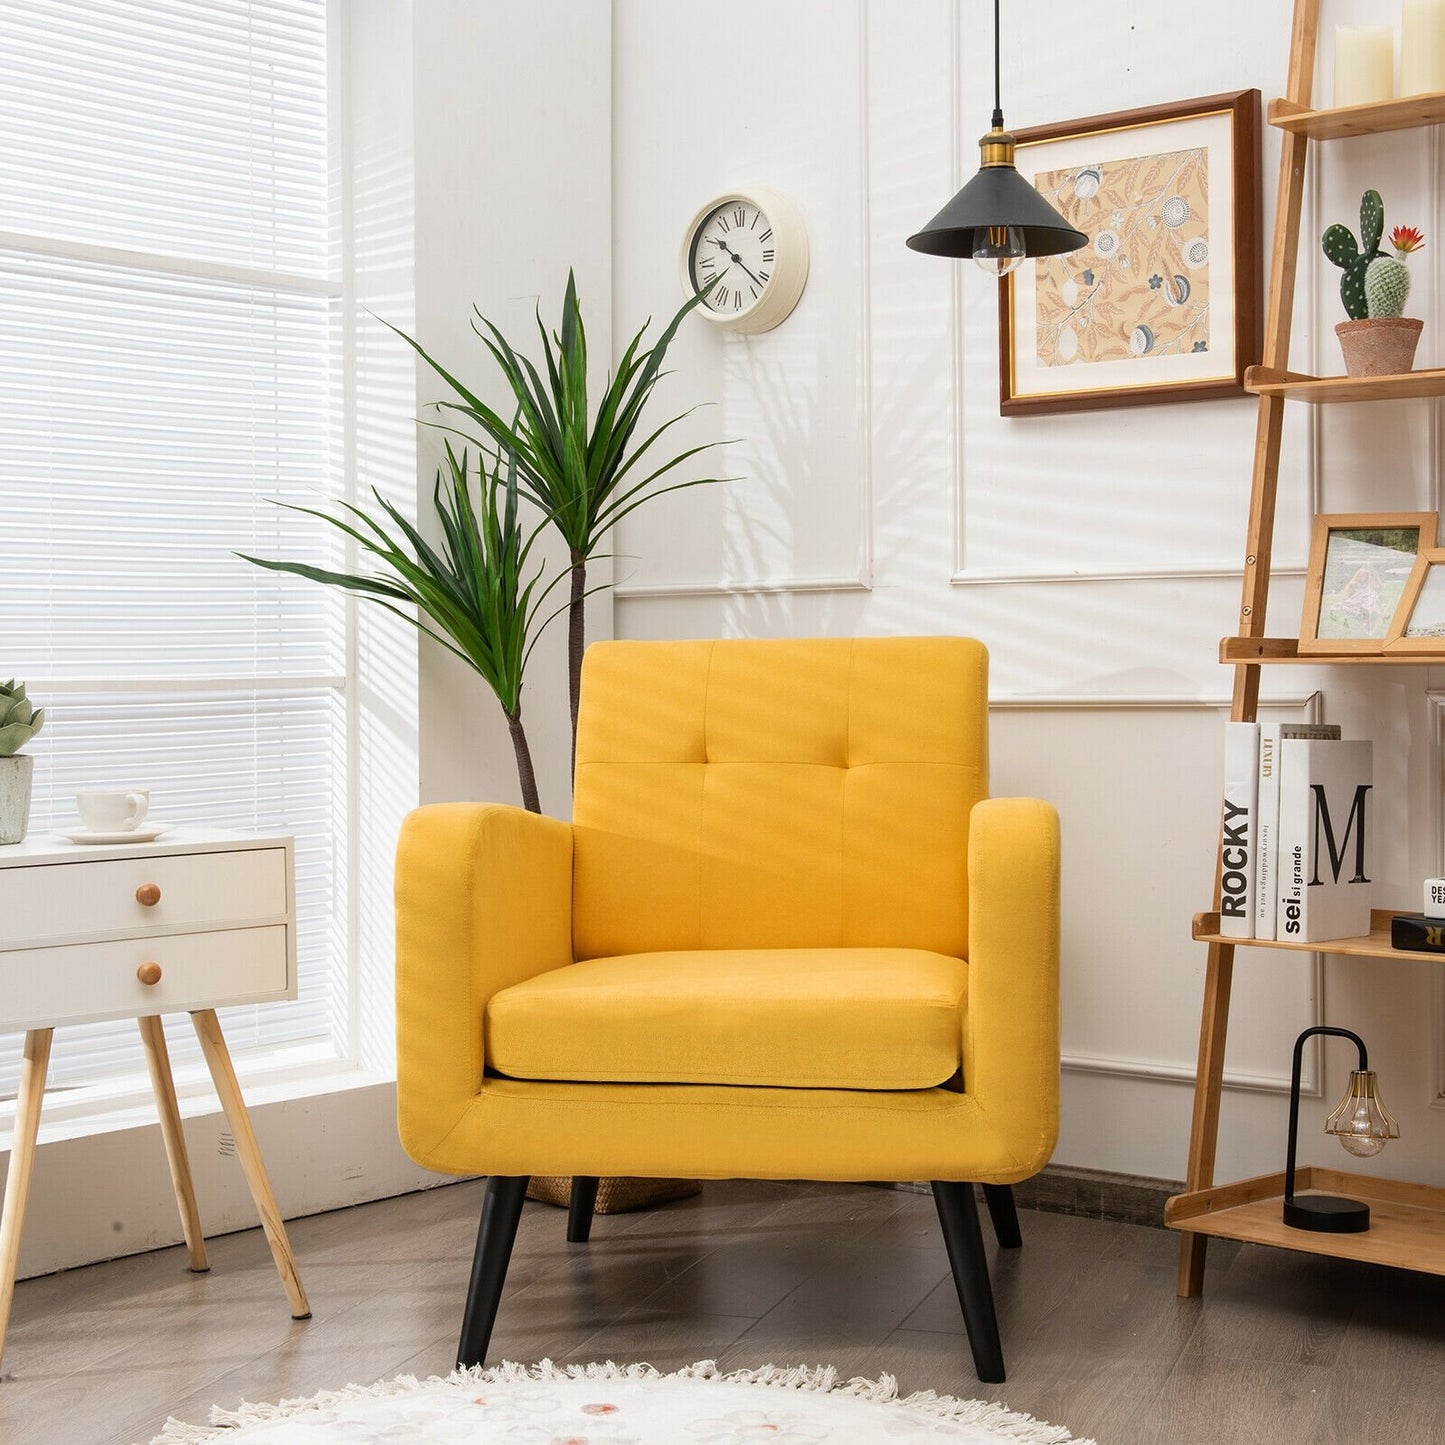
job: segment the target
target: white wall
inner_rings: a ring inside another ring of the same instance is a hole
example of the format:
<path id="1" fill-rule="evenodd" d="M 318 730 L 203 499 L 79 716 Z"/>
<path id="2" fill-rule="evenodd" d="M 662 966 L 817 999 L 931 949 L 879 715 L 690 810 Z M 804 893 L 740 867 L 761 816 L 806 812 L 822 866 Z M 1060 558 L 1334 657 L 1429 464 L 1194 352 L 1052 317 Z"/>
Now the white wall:
<path id="1" fill-rule="evenodd" d="M 529 356 L 537 353 L 536 311 L 556 330 L 569 267 L 575 271 L 594 375 L 600 381 L 611 353 L 611 16 L 604 1 L 532 0 L 527 5 L 423 0 L 415 6 L 416 83 L 416 337 L 437 360 L 507 418 L 514 407 L 471 323 L 474 304 Z M 485 685 L 459 661 L 430 646 L 421 657 L 422 798 L 521 801 L 513 752 L 502 713 Z M 544 811 L 565 817 L 570 813 L 570 733 L 564 616 L 554 623 L 535 652 L 521 700 Z M 440 419 L 427 405 L 452 394 L 428 369 L 418 370 L 418 416 Z M 423 429 L 419 485 L 428 495 L 440 447 L 437 432 Z M 588 607 L 589 640 L 611 634 L 611 598 L 600 593 Z M 566 565 L 566 549 L 555 545 L 546 550 L 549 580 Z M 607 574 L 605 562 L 590 570 L 598 581 Z M 551 597 L 565 603 L 565 582 Z"/>
<path id="2" fill-rule="evenodd" d="M 673 400 L 716 402 L 696 420 L 697 437 L 742 439 L 723 449 L 722 469 L 741 481 L 661 500 L 625 525 L 616 630 L 634 637 L 963 631 L 984 638 L 993 653 L 994 791 L 1042 794 L 1060 806 L 1065 833 L 1065 1110 L 1057 1162 L 1178 1179 L 1184 1172 L 1206 950 L 1189 941 L 1190 916 L 1210 902 L 1221 736 L 1233 675 L 1215 662 L 1219 638 L 1235 629 L 1256 406 L 1233 400 L 1003 420 L 997 413 L 996 292 L 975 267 L 912 254 L 902 245 L 972 173 L 992 102 L 989 6 L 948 1 L 735 0 L 721 29 L 714 9 L 670 0 L 614 0 L 614 306 L 619 325 L 676 304 L 676 246 L 694 208 L 735 184 L 771 185 L 794 195 L 808 220 L 814 267 L 798 311 L 775 333 L 744 339 L 690 323 L 680 339 Z M 1219 1176 L 1281 1168 L 1290 1049 L 1299 1029 L 1323 1020 L 1363 1031 L 1406 1135 L 1379 1163 L 1383 1172 L 1445 1183 L 1441 1000 L 1429 965 L 1338 962 L 1246 949 L 1238 956 Z M 1268 100 L 1284 88 L 1291 6 L 1232 0 L 1177 16 L 1143 0 L 1120 0 L 1066 26 L 1050 0 L 1015 0 L 1004 9 L 1003 99 L 1008 122 L 1020 127 L 1257 85 Z M 1322 717 L 1375 740 L 1384 896 L 1412 904 L 1420 877 L 1440 871 L 1441 700 L 1424 669 L 1277 669 L 1264 674 L 1264 705 L 1283 718 Z M 1311 512 L 1436 508 L 1436 402 L 1293 411 L 1287 420 L 1271 632 L 1294 633 Z M 1423 131 L 1340 146 L 1327 152 L 1305 230 L 1295 367 L 1337 372 L 1335 277 L 1312 241 L 1327 219 L 1352 218 L 1367 184 L 1383 190 L 1389 218 L 1440 230 L 1440 143 Z M 1439 357 L 1438 248 L 1417 265 L 1413 309 L 1428 319 L 1420 365 Z M 1332 23 L 1364 21 L 1392 5 L 1327 4 L 1319 73 L 1330 74 Z M 1331 1049 L 1308 1111 L 1317 1122 L 1342 1086 L 1349 1059 Z M 1265 134 L 1265 239 L 1271 234 L 1279 145 Z"/>

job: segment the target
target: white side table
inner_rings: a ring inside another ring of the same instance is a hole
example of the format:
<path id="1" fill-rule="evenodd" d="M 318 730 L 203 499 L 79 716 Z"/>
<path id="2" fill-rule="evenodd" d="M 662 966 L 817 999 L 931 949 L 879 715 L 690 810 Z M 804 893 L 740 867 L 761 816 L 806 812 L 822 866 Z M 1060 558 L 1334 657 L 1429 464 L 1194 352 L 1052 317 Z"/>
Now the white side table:
<path id="1" fill-rule="evenodd" d="M 291 837 L 196 829 L 169 833 L 154 843 L 84 846 L 38 836 L 0 849 L 0 1033 L 26 1031 L 11 1155 L 0 1219 L 0 1354 L 4 1346 L 54 1027 L 134 1016 L 141 1031 L 192 1271 L 206 1271 L 208 1264 L 160 1013 L 189 1011 L 295 1319 L 309 1317 L 309 1307 L 217 1017 L 217 1007 L 296 997 L 294 867 Z"/>

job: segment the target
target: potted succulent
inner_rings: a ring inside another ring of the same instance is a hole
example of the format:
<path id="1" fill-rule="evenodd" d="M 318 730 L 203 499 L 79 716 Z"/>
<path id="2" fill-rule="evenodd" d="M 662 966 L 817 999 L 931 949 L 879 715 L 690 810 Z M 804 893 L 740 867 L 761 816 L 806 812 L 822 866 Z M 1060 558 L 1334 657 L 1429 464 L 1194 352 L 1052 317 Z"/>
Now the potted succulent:
<path id="1" fill-rule="evenodd" d="M 1341 299 L 1349 319 L 1336 326 L 1348 376 L 1397 375 L 1411 370 L 1423 323 L 1420 319 L 1403 316 L 1411 282 L 1405 259 L 1425 244 L 1422 233 L 1414 227 L 1396 226 L 1389 236 L 1393 257 L 1381 249 L 1385 208 L 1378 190 L 1366 190 L 1361 201 L 1359 242 L 1344 224 L 1332 224 L 1322 235 L 1323 254 L 1343 271 L 1340 286 Z"/>
<path id="2" fill-rule="evenodd" d="M 17 684 L 12 680 L 0 686 L 0 845 L 20 843 L 26 834 L 30 807 L 33 760 L 29 755 L 20 754 L 19 749 L 39 732 L 44 722 L 44 709 L 34 709 L 27 698 L 24 684 Z"/>

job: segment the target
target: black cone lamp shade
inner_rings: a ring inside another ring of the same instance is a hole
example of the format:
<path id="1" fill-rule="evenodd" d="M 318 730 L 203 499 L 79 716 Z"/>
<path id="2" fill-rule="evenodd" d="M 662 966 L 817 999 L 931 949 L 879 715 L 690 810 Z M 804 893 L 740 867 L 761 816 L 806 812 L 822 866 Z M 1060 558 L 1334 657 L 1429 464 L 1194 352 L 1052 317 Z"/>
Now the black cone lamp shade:
<path id="1" fill-rule="evenodd" d="M 1012 163 L 1013 137 L 1000 129 L 989 133 L 980 142 L 986 160 L 979 171 L 921 231 L 907 239 L 906 246 L 921 253 L 958 258 L 974 257 L 977 231 L 1012 227 L 1021 232 L 1025 256 L 1042 256 L 1072 251 L 1086 244 L 1089 237 L 1074 228 L 1019 174 Z M 1007 161 L 988 161 L 990 150 L 1007 151 Z"/>
<path id="2" fill-rule="evenodd" d="M 1024 256 L 1042 256 L 1072 251 L 1086 244 L 1089 237 L 1077 230 L 1017 172 L 1014 163 L 1015 139 L 1004 128 L 999 93 L 999 4 L 994 0 L 995 100 L 990 132 L 980 139 L 981 169 L 921 231 L 907 238 L 907 247 L 922 253 L 958 258 L 971 257 L 1000 276 L 1016 267 Z"/>

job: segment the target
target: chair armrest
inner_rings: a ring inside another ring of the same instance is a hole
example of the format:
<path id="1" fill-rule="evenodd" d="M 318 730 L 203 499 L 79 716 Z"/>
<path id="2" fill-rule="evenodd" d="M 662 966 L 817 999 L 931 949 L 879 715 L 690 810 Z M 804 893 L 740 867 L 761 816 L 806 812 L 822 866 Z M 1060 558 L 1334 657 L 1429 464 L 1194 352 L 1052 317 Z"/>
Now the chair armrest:
<path id="1" fill-rule="evenodd" d="M 1016 1160 L 1024 1178 L 1046 1164 L 1058 1137 L 1060 1038 L 1059 977 L 1060 927 L 1060 849 L 1058 815 L 1052 806 L 1038 799 L 1002 798 L 983 800 L 971 811 L 969 840 L 969 976 L 963 1047 L 963 1084 Z"/>
<path id="2" fill-rule="evenodd" d="M 511 806 L 464 803 L 424 805 L 405 818 L 398 845 L 395 879 L 398 1112 L 403 1146 L 422 1163 L 476 1097 L 483 1079 L 483 1017 L 490 996 L 517 982 L 572 963 L 572 830 L 569 824 Z"/>

